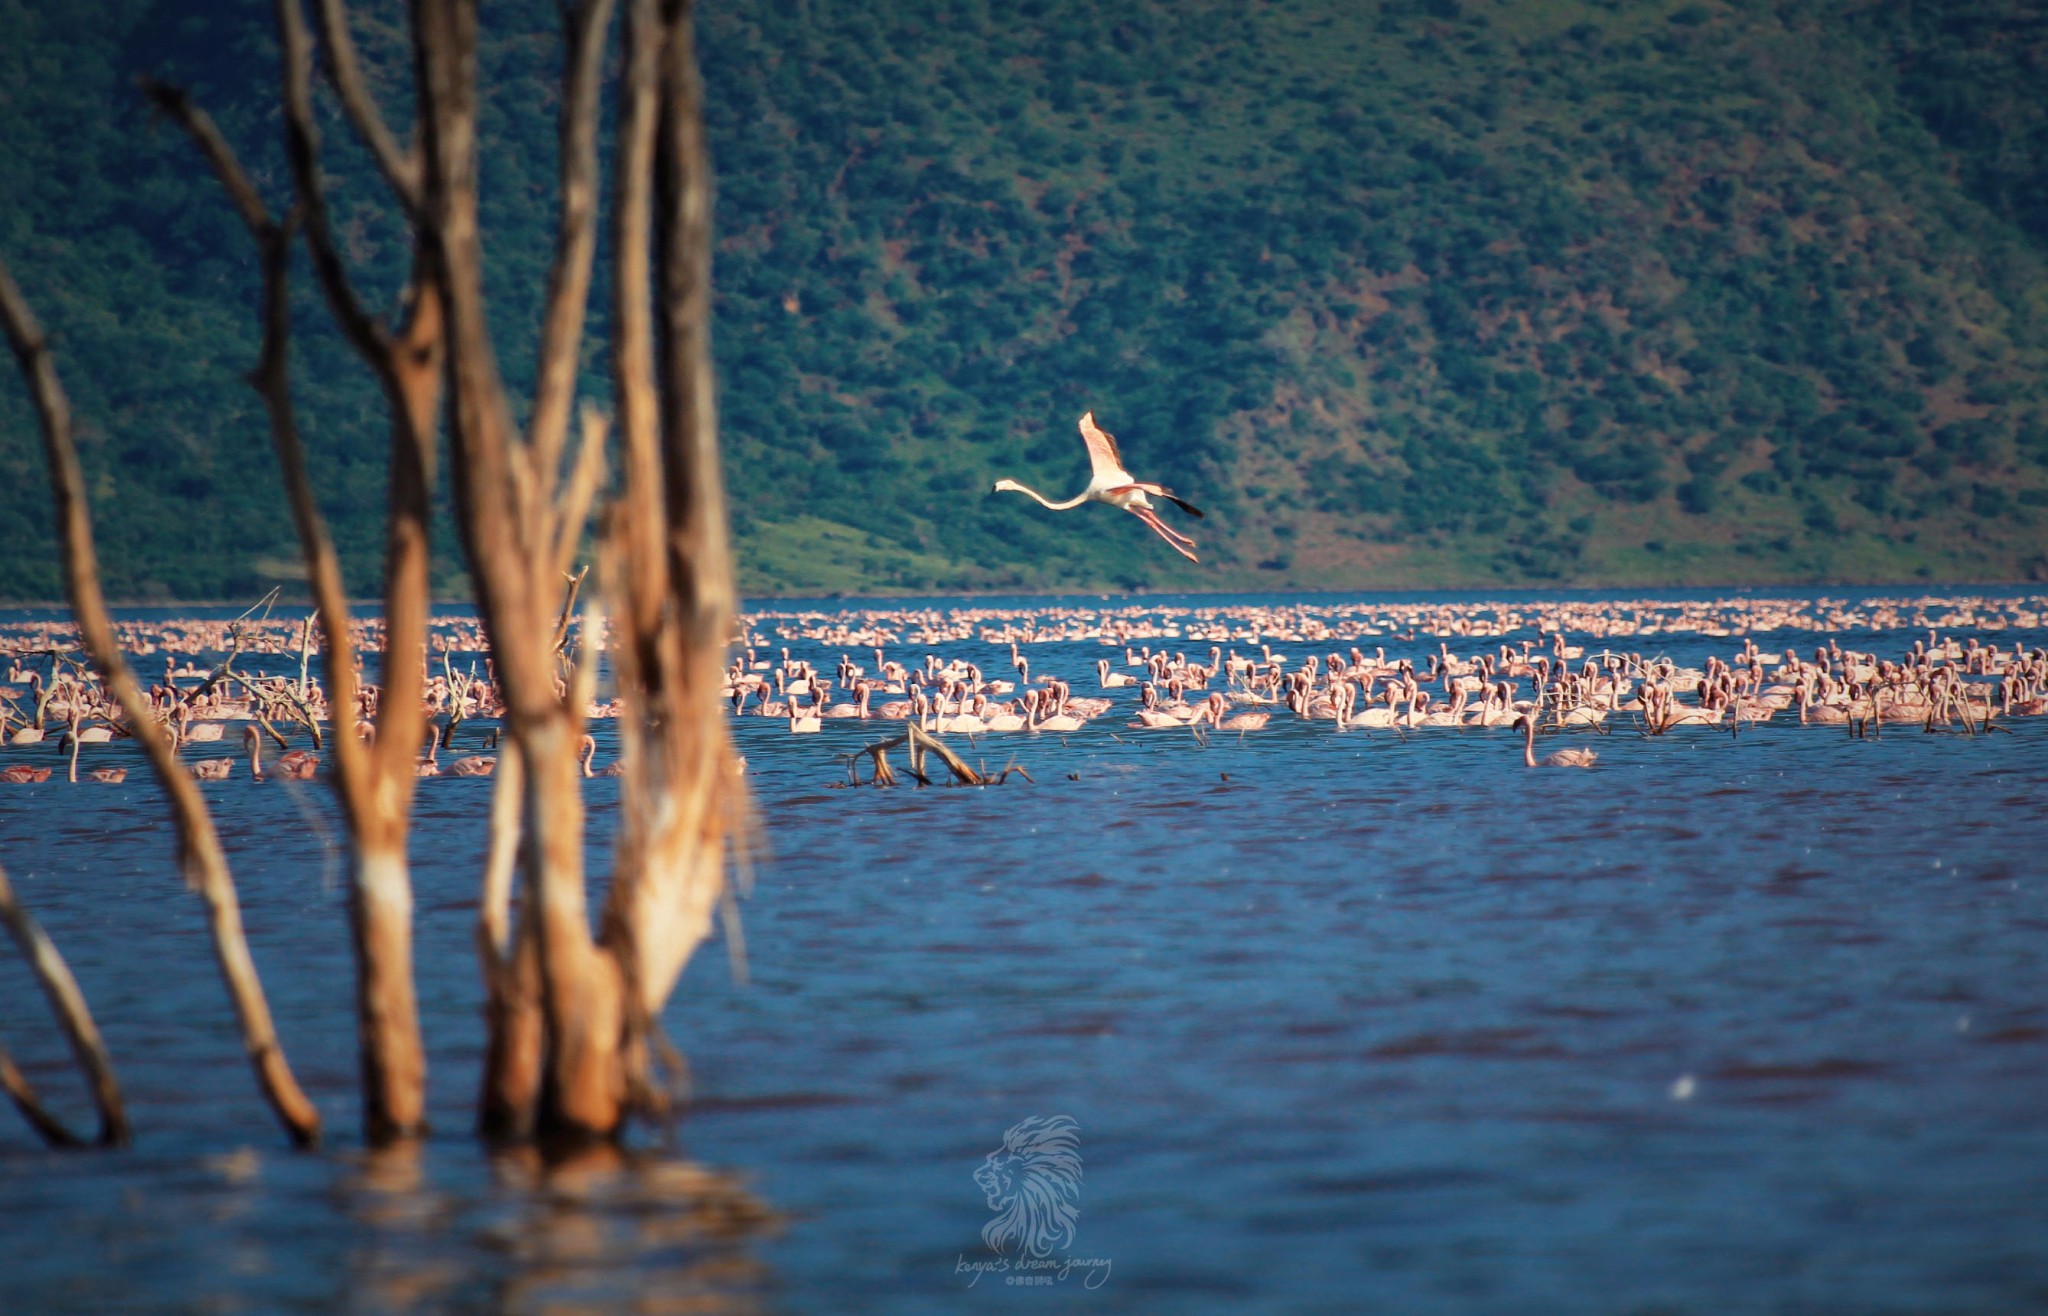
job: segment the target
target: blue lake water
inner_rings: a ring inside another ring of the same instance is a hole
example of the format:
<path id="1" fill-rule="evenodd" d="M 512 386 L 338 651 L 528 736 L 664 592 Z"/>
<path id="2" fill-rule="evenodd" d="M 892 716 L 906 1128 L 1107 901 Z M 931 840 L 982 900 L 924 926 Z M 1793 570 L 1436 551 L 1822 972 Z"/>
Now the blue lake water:
<path id="1" fill-rule="evenodd" d="M 1244 738 L 1130 731 L 1114 716 L 1070 736 L 988 736 L 969 757 L 1022 764 L 1036 781 L 986 789 L 841 790 L 842 754 L 884 732 L 849 722 L 800 738 L 771 718 L 738 725 L 767 845 L 744 909 L 750 982 L 734 982 L 722 942 L 699 952 L 665 1017 L 691 1064 L 696 1103 L 667 1142 L 642 1134 L 628 1164 L 556 1167 L 485 1154 L 468 1134 L 481 1035 L 472 924 L 489 781 L 422 782 L 415 844 L 419 969 L 438 1136 L 410 1155 L 360 1149 L 339 834 L 324 785 L 208 783 L 287 1054 L 328 1121 L 326 1151 L 290 1153 L 252 1087 L 206 947 L 202 905 L 179 885 L 153 784 L 0 786 L 0 862 L 79 975 L 127 1088 L 137 1145 L 125 1153 L 46 1153 L 12 1115 L 0 1120 L 0 1311 L 1006 1310 L 1404 1312 L 2044 1311 L 2048 1294 L 2048 717 L 1978 737 L 1888 725 L 1872 740 L 1784 715 L 1757 728 L 1559 738 L 1600 750 L 1593 771 L 1528 770 L 1509 730 L 1347 731 L 1285 718 Z M 1085 1170 L 1069 1258 L 1109 1263 L 1029 1288 L 962 1267 L 991 1260 L 976 1169 L 1020 1120 L 1071 1116 Z M 59 1039 L 11 948 L 0 957 L 0 1038 L 49 1097 L 84 1123 Z M 1094 695 L 1098 642 L 1030 645 L 1032 665 Z M 1653 646 L 1683 663 L 1732 653 L 1740 638 L 1660 633 Z M 1008 676 L 1007 647 L 974 640 L 936 647 Z M 589 782 L 594 846 L 609 834 L 617 783 Z M 1924 629 L 1835 637 L 1895 657 Z M 1440 636 L 1361 641 L 1420 659 Z M 1792 631 L 1754 636 L 1766 652 L 1828 639 Z M 769 636 L 829 670 L 840 650 Z M 1983 638 L 2043 645 L 2048 632 L 2019 628 Z M 1501 643 L 1445 637 L 1460 654 Z"/>

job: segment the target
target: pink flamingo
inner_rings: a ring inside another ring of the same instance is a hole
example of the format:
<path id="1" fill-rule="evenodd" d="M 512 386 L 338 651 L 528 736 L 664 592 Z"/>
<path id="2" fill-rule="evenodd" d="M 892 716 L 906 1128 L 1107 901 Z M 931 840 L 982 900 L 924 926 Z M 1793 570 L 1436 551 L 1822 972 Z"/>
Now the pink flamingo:
<path id="1" fill-rule="evenodd" d="M 1140 482 L 1125 469 L 1112 435 L 1098 427 L 1091 410 L 1080 419 L 1079 428 L 1091 461 L 1091 480 L 1085 489 L 1073 498 L 1058 504 L 1013 479 L 997 480 L 992 492 L 1015 491 L 1025 493 L 1050 510 L 1067 511 L 1091 500 L 1132 512 L 1190 561 L 1199 561 L 1193 551 L 1194 541 L 1167 526 L 1159 517 L 1148 495 L 1166 499 L 1194 517 L 1201 518 L 1203 512 L 1160 485 Z"/>
<path id="2" fill-rule="evenodd" d="M 624 775 L 624 765 L 622 760 L 615 760 L 601 770 L 593 770 L 593 763 L 597 748 L 597 744 L 593 736 L 585 734 L 580 741 L 581 755 L 580 765 L 583 777 L 589 778 L 595 776 L 616 777 Z"/>

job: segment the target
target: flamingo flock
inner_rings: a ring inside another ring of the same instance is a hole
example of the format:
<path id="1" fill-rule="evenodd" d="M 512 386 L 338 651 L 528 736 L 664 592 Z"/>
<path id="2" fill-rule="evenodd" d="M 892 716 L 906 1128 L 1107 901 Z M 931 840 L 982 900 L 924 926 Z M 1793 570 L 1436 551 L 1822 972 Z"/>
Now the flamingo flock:
<path id="1" fill-rule="evenodd" d="M 738 727 L 785 727 L 792 735 L 906 720 L 935 735 L 1225 733 L 1244 736 L 1287 724 L 1343 732 L 1520 731 L 1528 766 L 1594 766 L 1598 755 L 1579 748 L 1537 757 L 1536 737 L 1627 728 L 1654 735 L 1692 727 L 1736 732 L 1772 720 L 1865 733 L 1888 725 L 1976 731 L 2048 713 L 2048 652 L 2034 642 L 2048 626 L 2048 598 L 1961 597 L 1473 602 L 989 606 L 760 610 L 741 620 L 722 694 Z M 199 780 L 307 780 L 321 771 L 319 754 L 285 745 L 308 719 L 372 735 L 380 690 L 365 684 L 353 710 L 329 708 L 303 623 L 123 622 L 121 639 L 138 658 L 161 655 L 165 669 L 149 691 L 151 710 Z M 69 781 L 81 780 L 81 751 L 97 755 L 131 736 L 120 711 L 76 658 L 76 639 L 60 623 L 0 622 L 0 751 L 0 784 L 49 781 L 52 742 Z M 491 723 L 503 709 L 473 618 L 439 618 L 425 665 L 429 736 L 418 757 L 421 777 L 490 775 L 497 761 L 485 753 L 442 760 L 459 726 Z M 1719 653 L 1682 665 L 1664 651 L 1672 639 L 1731 642 Z M 585 775 L 617 775 L 618 762 L 597 768 L 594 737 L 577 750 Z M 126 767 L 86 763 L 84 780 L 117 784 Z M 1894 634 L 1890 653 L 1851 645 L 1848 636 Z M 242 754 L 199 758 L 234 729 Z M 619 702 L 598 697 L 584 711 L 594 721 L 617 715 Z M 1094 646 L 1092 660 L 1066 650 L 1046 646 Z M 602 630 L 581 640 L 601 652 Z M 1072 680 L 1051 667 L 1074 661 Z M 265 762 L 266 738 L 283 752 Z"/>

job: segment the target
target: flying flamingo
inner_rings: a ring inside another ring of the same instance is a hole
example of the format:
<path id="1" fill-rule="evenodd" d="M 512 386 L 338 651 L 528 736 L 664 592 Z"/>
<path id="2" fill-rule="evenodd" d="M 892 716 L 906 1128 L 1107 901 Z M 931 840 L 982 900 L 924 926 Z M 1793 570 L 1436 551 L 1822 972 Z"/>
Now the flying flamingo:
<path id="1" fill-rule="evenodd" d="M 1113 437 L 1096 425 L 1092 410 L 1081 418 L 1078 425 L 1090 458 L 1092 472 L 1088 487 L 1071 499 L 1057 504 L 1011 478 L 997 481 L 991 492 L 1015 491 L 1025 493 L 1050 510 L 1069 510 L 1091 500 L 1127 510 L 1140 518 L 1190 562 L 1199 560 L 1193 551 L 1194 541 L 1167 526 L 1159 517 L 1149 496 L 1163 497 L 1194 517 L 1202 518 L 1203 512 L 1158 484 L 1138 482 L 1124 467 Z"/>

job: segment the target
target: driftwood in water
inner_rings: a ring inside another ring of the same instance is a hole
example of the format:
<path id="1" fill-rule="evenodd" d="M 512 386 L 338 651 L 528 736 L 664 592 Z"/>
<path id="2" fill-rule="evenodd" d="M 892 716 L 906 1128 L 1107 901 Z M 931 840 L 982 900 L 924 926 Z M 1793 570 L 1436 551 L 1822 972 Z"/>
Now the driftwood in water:
<path id="1" fill-rule="evenodd" d="M 1001 785 L 1013 773 L 1031 781 L 1027 771 L 1013 763 L 994 776 L 969 765 L 939 739 L 913 723 L 906 725 L 905 735 L 869 745 L 847 757 L 851 785 L 894 786 L 896 777 L 888 762 L 887 750 L 905 747 L 909 761 L 908 774 L 921 785 L 927 786 L 933 783 L 925 770 L 926 753 L 936 756 L 954 778 L 955 784 L 965 786 Z M 870 759 L 873 766 L 872 776 L 865 784 L 860 780 L 858 766 L 861 757 Z"/>
<path id="2" fill-rule="evenodd" d="M 90 1089 L 100 1118 L 99 1144 L 114 1146 L 126 1145 L 130 1135 L 121 1093 L 108 1055 L 82 993 L 57 948 L 17 901 L 4 868 L 0 868 L 0 917 L 26 959 L 59 1022 Z M 71 1145 L 79 1141 L 39 1107 L 26 1083 L 0 1053 L 0 1070 L 6 1070 L 4 1086 L 41 1135 L 56 1145 Z"/>

